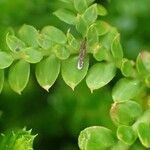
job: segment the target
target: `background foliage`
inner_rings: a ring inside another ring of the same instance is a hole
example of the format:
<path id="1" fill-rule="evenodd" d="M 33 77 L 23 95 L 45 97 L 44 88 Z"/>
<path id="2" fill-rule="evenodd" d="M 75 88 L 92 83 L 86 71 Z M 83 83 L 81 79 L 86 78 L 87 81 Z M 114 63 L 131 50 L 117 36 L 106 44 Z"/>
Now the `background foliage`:
<path id="1" fill-rule="evenodd" d="M 30 81 L 28 85 L 21 95 L 17 95 L 12 91 L 7 83 L 5 83 L 4 88 L 0 96 L 0 109 L 1 113 L 0 124 L 0 130 L 3 132 L 16 128 L 22 128 L 26 126 L 33 129 L 34 134 L 38 133 L 38 136 L 35 141 L 34 146 L 35 149 L 51 149 L 56 148 L 62 150 L 78 149 L 77 143 L 77 139 L 80 131 L 89 126 L 98 125 L 107 127 L 115 132 L 116 128 L 111 121 L 109 114 L 112 102 L 111 94 L 111 90 L 115 83 L 121 76 L 120 72 L 118 72 L 116 77 L 109 85 L 97 90 L 92 94 L 91 94 L 84 81 L 78 85 L 74 92 L 66 85 L 64 84 L 61 75 L 55 84 L 48 93 L 38 85 L 33 72 L 34 68 L 31 68 L 31 72 Z M 150 36 L 149 24 L 148 20 L 150 19 L 149 12 L 150 2 L 147 0 L 139 1 L 141 0 L 126 1 L 112 0 L 111 2 L 107 1 L 96 1 L 102 4 L 108 9 L 109 15 L 102 18 L 118 28 L 120 33 L 124 51 L 126 57 L 129 58 L 135 59 L 141 50 L 150 50 L 149 40 Z M 39 0 L 0 0 L 0 11 L 1 9 L 0 18 L 0 45 L 1 49 L 5 48 L 5 36 L 11 26 L 17 31 L 24 23 L 32 25 L 40 30 L 42 28 L 47 25 L 53 25 L 66 32 L 69 26 L 61 21 L 52 14 L 56 9 L 64 7 L 59 1 Z M 146 108 L 146 104 L 147 100 L 140 102 L 143 108 Z M 140 145 L 141 149 L 145 148 Z M 6 74 L 7 76 L 7 69 Z"/>

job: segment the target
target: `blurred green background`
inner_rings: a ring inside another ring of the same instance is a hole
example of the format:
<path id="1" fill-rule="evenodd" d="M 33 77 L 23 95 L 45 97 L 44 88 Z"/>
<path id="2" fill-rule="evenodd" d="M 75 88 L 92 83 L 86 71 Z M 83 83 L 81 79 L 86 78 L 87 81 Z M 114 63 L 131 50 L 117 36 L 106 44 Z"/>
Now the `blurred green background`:
<path id="1" fill-rule="evenodd" d="M 37 84 L 34 73 L 34 66 L 32 66 L 30 81 L 24 92 L 20 95 L 15 94 L 10 88 L 6 80 L 2 94 L 0 96 L 0 133 L 10 129 L 27 127 L 27 129 L 33 128 L 33 133 L 39 133 L 34 143 L 34 150 L 49 150 L 53 149 L 58 150 L 78 150 L 77 139 L 80 131 L 88 126 L 99 125 L 107 127 L 113 130 L 116 129 L 109 116 L 109 111 L 112 103 L 111 94 L 111 88 L 120 76 L 120 72 L 116 77 L 109 85 L 96 91 L 92 94 L 91 94 L 84 81 L 76 88 L 74 92 L 64 83 L 61 76 L 58 79 L 54 86 L 51 88 L 49 94 L 45 91 Z M 150 0 L 107 0 L 109 1 L 103 0 L 99 1 L 95 1 L 104 5 L 108 9 L 109 15 L 101 19 L 108 21 L 112 25 L 117 27 L 121 35 L 125 56 L 130 59 L 135 59 L 138 54 L 141 50 L 150 50 Z M 35 26 L 38 30 L 47 25 L 53 25 L 60 28 L 61 30 L 66 31 L 69 27 L 68 25 L 62 22 L 53 15 L 51 14 L 59 7 L 65 7 L 60 1 L 56 0 L 0 0 L 0 49 L 5 50 L 5 36 L 9 27 L 12 27 L 16 30 L 24 24 L 29 24 Z M 7 69 L 5 75 L 7 80 Z"/>

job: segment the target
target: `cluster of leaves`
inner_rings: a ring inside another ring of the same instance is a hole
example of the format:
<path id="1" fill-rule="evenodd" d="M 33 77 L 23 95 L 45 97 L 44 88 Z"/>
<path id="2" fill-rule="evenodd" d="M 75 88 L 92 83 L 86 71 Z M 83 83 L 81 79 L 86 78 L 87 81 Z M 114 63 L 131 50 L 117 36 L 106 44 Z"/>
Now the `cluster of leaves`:
<path id="1" fill-rule="evenodd" d="M 86 75 L 88 70 L 89 62 L 88 54 L 84 61 L 84 66 L 82 70 L 78 70 L 77 65 L 78 58 L 80 46 L 80 42 L 83 38 L 87 37 L 87 45 L 88 43 L 87 52 L 89 53 L 93 53 L 96 51 L 95 57 L 97 57 L 99 49 L 102 48 L 99 44 L 99 35 L 105 34 L 108 30 L 109 26 L 104 21 L 98 21 L 95 25 L 94 23 L 97 17 L 97 12 L 102 15 L 106 14 L 105 9 L 101 6 L 97 7 L 96 3 L 87 9 L 84 17 L 80 15 L 76 17 L 72 18 L 73 16 L 65 10 L 59 10 L 54 13 L 60 18 L 60 14 L 63 15 L 61 19 L 68 22 L 74 19 L 74 23 L 76 23 L 76 28 L 81 34 L 78 40 L 68 31 L 66 36 L 62 31 L 55 27 L 51 26 L 47 26 L 43 28 L 39 33 L 34 27 L 27 25 L 23 25 L 15 36 L 13 31 L 8 33 L 6 37 L 6 42 L 9 49 L 8 51 L 3 50 L 0 52 L 1 64 L 0 62 L 1 76 L 1 82 L 0 89 L 1 91 L 3 86 L 4 80 L 4 69 L 9 67 L 8 80 L 11 88 L 16 92 L 20 94 L 26 86 L 28 82 L 29 78 L 30 70 L 30 64 L 36 64 L 35 74 L 38 82 L 44 89 L 48 90 L 53 84 L 57 78 L 61 68 L 61 70 L 64 81 L 73 89 Z M 87 14 L 92 12 L 92 17 L 88 18 L 89 14 Z M 100 28 L 104 28 L 102 31 L 96 32 Z M 109 67 L 114 66 L 112 64 L 107 66 Z M 87 79 L 87 84 L 91 81 Z M 94 90 L 89 84 L 88 86 L 93 90 Z M 84 21 L 89 19 L 88 23 Z M 104 68 L 107 64 L 103 64 Z M 97 37 L 94 40 L 93 36 Z M 67 17 L 69 19 L 66 21 Z M 103 57 L 102 55 L 98 57 Z M 93 51 L 93 47 L 95 47 Z"/>
<path id="2" fill-rule="evenodd" d="M 3 150 L 33 150 L 33 140 L 35 139 L 36 135 L 31 135 L 31 130 L 28 131 L 24 128 L 25 129 L 12 131 L 10 132 L 11 131 L 4 133 L 6 134 L 1 134 L 0 141 L 0 149 Z"/>
<path id="3" fill-rule="evenodd" d="M 111 117 L 113 121 L 117 127 L 116 134 L 113 133 L 110 129 L 100 126 L 95 126 L 89 127 L 80 132 L 79 140 L 79 146 L 81 150 L 96 150 L 100 149 L 103 150 L 107 149 L 116 150 L 120 149 L 123 150 L 132 150 L 137 149 L 142 150 L 150 148 L 150 134 L 149 136 L 150 128 L 150 117 L 149 119 L 150 113 L 150 109 L 147 109 L 143 114 L 141 106 L 136 102 L 132 101 L 124 101 L 126 102 L 114 103 L 113 105 L 110 112 Z M 140 141 L 141 144 L 137 143 Z"/>
<path id="4" fill-rule="evenodd" d="M 107 13 L 106 9 L 102 6 L 98 4 L 93 4 L 94 0 L 62 0 L 65 4 L 70 6 L 70 9 L 60 9 L 53 13 L 59 18 L 59 19 L 72 26 L 76 29 L 78 35 L 76 38 L 69 29 L 66 34 L 54 26 L 46 26 L 41 31 L 37 31 L 33 26 L 27 25 L 22 26 L 16 35 L 15 35 L 13 31 L 8 33 L 6 37 L 6 42 L 9 49 L 0 51 L 0 91 L 2 91 L 5 76 L 4 75 L 4 69 L 9 67 L 8 76 L 8 81 L 11 88 L 16 92 L 20 94 L 24 89 L 29 81 L 30 71 L 30 65 L 35 63 L 35 73 L 37 80 L 41 87 L 48 91 L 51 86 L 53 85 L 61 71 L 64 82 L 73 89 L 86 77 L 86 85 L 90 88 L 91 92 L 104 86 L 110 82 L 115 77 L 117 69 L 119 69 L 124 77 L 118 81 L 112 90 L 112 96 L 114 103 L 112 106 L 110 113 L 113 121 L 117 127 L 117 137 L 119 141 L 117 144 L 113 134 L 109 129 L 102 127 L 91 127 L 82 131 L 79 137 L 79 146 L 81 150 L 101 149 L 101 150 L 113 147 L 113 150 L 118 149 L 128 149 L 130 145 L 132 145 L 138 137 L 143 145 L 148 148 L 150 147 L 150 138 L 148 133 L 150 129 L 149 125 L 150 121 L 148 117 L 150 112 L 148 108 L 143 114 L 142 109 L 138 102 L 130 101 L 141 93 L 150 87 L 150 53 L 146 51 L 140 53 L 135 62 L 127 59 L 123 57 L 123 52 L 120 40 L 120 36 L 116 28 L 111 26 L 107 23 L 99 18 L 99 16 L 105 16 Z M 89 57 L 92 55 L 96 63 L 89 68 Z M 148 94 L 146 94 L 146 101 L 148 106 Z M 79 67 L 77 64 L 83 64 Z"/>

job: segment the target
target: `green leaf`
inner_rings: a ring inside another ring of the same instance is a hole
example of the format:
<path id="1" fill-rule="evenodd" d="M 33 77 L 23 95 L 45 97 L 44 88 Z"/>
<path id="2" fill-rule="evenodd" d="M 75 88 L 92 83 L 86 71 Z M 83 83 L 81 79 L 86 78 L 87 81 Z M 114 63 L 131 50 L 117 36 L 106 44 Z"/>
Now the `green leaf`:
<path id="1" fill-rule="evenodd" d="M 141 53 L 137 56 L 136 63 L 136 68 L 138 72 L 140 75 L 144 75 L 147 74 L 147 71 L 142 61 L 141 57 Z"/>
<path id="2" fill-rule="evenodd" d="M 106 48 L 101 45 L 97 45 L 93 50 L 93 56 L 97 61 L 110 60 L 110 56 L 109 52 Z"/>
<path id="3" fill-rule="evenodd" d="M 115 59 L 122 59 L 123 57 L 123 52 L 122 47 L 120 43 L 120 35 L 118 34 L 114 39 L 112 43 L 111 50 L 112 54 Z"/>
<path id="4" fill-rule="evenodd" d="M 9 72 L 8 77 L 8 81 L 10 85 L 10 86 L 13 90 L 19 94 L 21 94 L 22 90 L 23 91 L 27 84 L 29 80 L 30 70 L 30 64 L 22 60 L 19 60 L 18 62 L 11 66 Z"/>
<path id="5" fill-rule="evenodd" d="M 40 62 L 43 57 L 42 53 L 39 51 L 38 51 L 31 47 L 27 47 L 29 48 L 23 49 L 23 55 L 24 53 L 23 58 L 24 60 L 30 63 L 35 63 Z"/>
<path id="6" fill-rule="evenodd" d="M 86 0 L 73 0 L 74 2 L 74 6 L 76 10 L 80 13 L 82 13 L 86 10 L 87 6 L 87 4 Z"/>
<path id="7" fill-rule="evenodd" d="M 35 70 L 37 80 L 41 87 L 42 87 L 46 90 L 48 91 L 51 86 L 53 85 L 57 78 L 60 71 L 60 62 L 54 55 L 50 55 L 50 56 L 44 59 L 39 63 L 36 66 L 36 72 Z"/>
<path id="8" fill-rule="evenodd" d="M 98 15 L 102 16 L 106 16 L 108 13 L 104 6 L 103 6 L 99 4 L 97 6 L 97 11 Z"/>
<path id="9" fill-rule="evenodd" d="M 78 140 L 79 148 L 82 150 L 103 150 L 110 149 L 111 146 L 114 145 L 115 141 L 115 139 L 114 139 L 112 131 L 104 127 L 98 126 L 92 126 L 94 127 L 89 127 L 80 132 L 80 134 Z"/>
<path id="10" fill-rule="evenodd" d="M 86 0 L 88 5 L 92 4 L 95 0 Z"/>
<path id="11" fill-rule="evenodd" d="M 25 43 L 16 37 L 17 36 L 7 34 L 6 37 L 6 41 L 7 45 L 11 51 L 16 52 L 22 50 L 24 47 L 25 49 Z"/>
<path id="12" fill-rule="evenodd" d="M 98 63 L 96 64 L 90 68 L 90 69 L 87 75 L 86 80 L 87 85 L 90 89 L 92 93 L 94 91 L 92 90 L 98 89 L 104 86 L 110 82 L 114 77 L 116 72 L 116 69 L 113 63 Z"/>
<path id="13" fill-rule="evenodd" d="M 22 40 L 29 46 L 34 47 L 38 47 L 38 32 L 33 26 L 27 25 L 23 25 L 18 32 L 18 34 L 21 40 Z"/>
<path id="14" fill-rule="evenodd" d="M 140 140 L 142 144 L 143 145 L 147 148 L 150 148 L 150 122 L 142 122 L 144 123 L 140 123 L 138 126 L 137 132 Z"/>
<path id="15" fill-rule="evenodd" d="M 104 21 L 103 21 L 97 20 L 99 21 L 96 21 L 95 25 L 99 36 L 105 35 L 110 29 L 110 28 L 109 24 Z"/>
<path id="16" fill-rule="evenodd" d="M 134 64 L 133 63 L 135 62 L 125 59 L 122 60 L 121 70 L 122 74 L 126 77 L 135 77 L 135 70 L 133 66 Z"/>
<path id="17" fill-rule="evenodd" d="M 65 47 L 61 45 L 56 45 L 55 48 L 55 53 L 56 57 L 57 57 L 62 60 L 63 60 L 67 59 L 70 55 L 70 53 L 69 49 L 68 49 Z"/>
<path id="18" fill-rule="evenodd" d="M 0 51 L 0 69 L 3 69 L 8 67 L 12 64 L 14 60 L 12 56 L 8 53 Z"/>
<path id="19" fill-rule="evenodd" d="M 116 28 L 113 27 L 109 29 L 109 32 L 106 32 L 108 33 L 103 36 L 101 36 L 101 41 L 100 41 L 102 45 L 108 49 L 109 51 L 111 49 L 112 45 L 113 42 L 115 38 L 118 34 L 118 32 Z"/>
<path id="20" fill-rule="evenodd" d="M 54 15 L 56 15 L 61 21 L 65 21 L 64 22 L 71 25 L 75 25 L 76 21 L 76 15 L 72 12 L 68 10 L 64 9 L 60 9 L 56 11 L 55 10 Z"/>
<path id="21" fill-rule="evenodd" d="M 84 37 L 86 36 L 88 28 L 88 26 L 85 20 L 82 16 L 78 15 L 77 17 L 77 21 L 76 28 L 79 33 Z"/>
<path id="22" fill-rule="evenodd" d="M 0 94 L 2 92 L 4 81 L 4 70 L 0 69 Z"/>
<path id="23" fill-rule="evenodd" d="M 51 26 L 47 26 L 43 28 L 41 32 L 43 34 L 46 36 L 47 36 L 48 39 L 52 41 L 57 43 L 64 44 L 67 42 L 67 39 L 65 35 L 62 31 L 55 27 Z"/>
<path id="24" fill-rule="evenodd" d="M 63 79 L 69 87 L 70 86 L 74 91 L 74 89 L 83 79 L 86 75 L 88 70 L 89 63 L 89 59 L 87 56 L 84 60 L 84 64 L 82 69 L 80 71 L 77 67 L 78 61 L 78 56 L 73 56 L 75 57 L 70 57 L 70 58 L 62 62 L 62 75 Z"/>
<path id="25" fill-rule="evenodd" d="M 141 116 L 142 112 L 142 108 L 141 108 L 140 104 L 139 104 L 136 102 L 132 101 L 128 100 L 130 101 L 119 102 L 115 102 L 112 106 L 110 112 L 111 118 L 115 125 L 117 126 L 121 125 L 125 125 L 130 126 L 128 125 L 133 125 L 134 122 Z"/>
<path id="26" fill-rule="evenodd" d="M 70 32 L 69 30 L 67 33 L 67 40 L 70 50 L 71 53 L 78 53 L 79 51 L 80 46 L 80 42 L 76 39 L 75 38 Z"/>
<path id="27" fill-rule="evenodd" d="M 43 34 L 39 34 L 38 38 L 38 42 L 39 46 L 43 48 L 43 49 L 47 49 L 52 48 L 53 44 L 53 42 L 48 38 L 47 37 L 47 36 Z"/>
<path id="28" fill-rule="evenodd" d="M 123 78 L 119 80 L 114 87 L 112 91 L 112 96 L 114 101 L 117 102 L 126 101 L 131 99 L 135 97 L 139 92 L 141 88 L 141 85 L 139 80 L 135 80 Z"/>
<path id="29" fill-rule="evenodd" d="M 134 126 L 132 126 L 135 131 L 139 130 L 138 129 L 139 124 L 142 123 L 149 123 L 150 121 L 150 116 L 149 118 L 150 114 L 150 108 L 146 107 L 149 108 L 145 110 L 142 114 L 142 116 L 141 114 L 139 118 L 138 116 L 138 120 L 132 125 Z M 148 105 L 149 105 L 149 104 L 148 103 Z"/>
<path id="30" fill-rule="evenodd" d="M 96 29 L 94 25 L 91 25 L 88 31 L 87 36 L 87 42 L 90 47 L 98 43 L 99 41 L 98 34 Z"/>
<path id="31" fill-rule="evenodd" d="M 137 137 L 133 129 L 131 128 L 133 127 L 122 125 L 118 127 L 117 131 L 117 135 L 118 139 L 122 141 L 123 142 L 128 145 L 132 145 L 135 141 Z"/>
<path id="32" fill-rule="evenodd" d="M 97 4 L 94 4 L 92 5 L 88 8 L 86 10 L 83 15 L 83 17 L 88 24 L 89 25 L 90 25 L 96 21 L 97 17 Z"/>
<path id="33" fill-rule="evenodd" d="M 1 28 L 0 33 L 0 48 L 7 51 L 8 49 L 9 51 L 9 48 L 7 44 L 6 39 L 8 34 L 13 35 L 14 35 L 14 31 L 12 27 L 8 26 L 10 27 L 2 25 L 0 27 Z"/>
<path id="34" fill-rule="evenodd" d="M 139 73 L 139 74 L 143 75 L 147 75 L 145 74 L 150 73 L 150 52 L 146 51 L 144 51 L 140 53 L 137 58 L 136 62 L 136 66 Z"/>
<path id="35" fill-rule="evenodd" d="M 150 52 L 148 51 L 144 51 L 141 53 L 141 57 L 144 65 L 148 73 L 149 72 L 150 74 Z"/>

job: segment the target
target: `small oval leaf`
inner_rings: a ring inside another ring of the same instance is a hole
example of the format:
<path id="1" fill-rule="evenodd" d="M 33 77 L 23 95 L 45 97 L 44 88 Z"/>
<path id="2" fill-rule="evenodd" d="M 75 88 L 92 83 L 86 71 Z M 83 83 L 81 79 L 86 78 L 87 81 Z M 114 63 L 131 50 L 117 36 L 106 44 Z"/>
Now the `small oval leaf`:
<path id="1" fill-rule="evenodd" d="M 101 36 L 107 33 L 110 29 L 110 28 L 109 24 L 104 21 L 98 20 L 97 22 L 96 20 L 95 26 L 97 30 L 99 36 Z"/>
<path id="2" fill-rule="evenodd" d="M 29 80 L 30 70 L 30 64 L 26 62 L 23 60 L 19 60 L 18 62 L 11 66 L 9 72 L 8 76 L 8 80 L 9 84 L 12 89 L 13 90 L 19 94 L 21 94 L 22 90 L 23 91 L 27 84 Z"/>
<path id="3" fill-rule="evenodd" d="M 99 42 L 99 39 L 97 31 L 94 25 L 91 25 L 88 31 L 87 36 L 87 42 L 90 47 L 91 47 Z"/>
<path id="4" fill-rule="evenodd" d="M 60 71 L 60 61 L 53 55 L 50 56 L 44 59 L 39 63 L 36 66 L 36 72 L 35 70 L 37 80 L 41 87 L 42 87 L 46 90 L 48 91 L 51 86 L 53 85 L 57 78 Z"/>
<path id="5" fill-rule="evenodd" d="M 97 45 L 93 50 L 93 56 L 97 61 L 110 60 L 110 54 L 108 53 L 110 53 L 106 48 L 101 45 Z"/>
<path id="6" fill-rule="evenodd" d="M 74 6 L 76 10 L 80 13 L 84 12 L 86 10 L 87 6 L 87 4 L 86 0 L 73 0 L 74 2 Z"/>
<path id="7" fill-rule="evenodd" d="M 12 56 L 8 53 L 0 51 L 0 69 L 3 69 L 8 67 L 12 64 L 14 60 Z"/>
<path id="8" fill-rule="evenodd" d="M 150 52 L 148 51 L 143 51 L 141 54 L 141 58 L 146 69 L 149 74 L 150 72 Z"/>
<path id="9" fill-rule="evenodd" d="M 147 74 L 147 71 L 142 61 L 141 57 L 141 53 L 137 56 L 136 63 L 136 68 L 138 72 L 140 75 L 144 75 Z"/>
<path id="10" fill-rule="evenodd" d="M 114 64 L 112 63 L 98 63 L 96 64 L 90 68 L 90 69 L 87 75 L 86 80 L 87 85 L 90 89 L 92 93 L 94 91 L 92 90 L 98 89 L 104 86 L 110 82 L 113 78 L 114 77 L 116 72 L 116 68 Z"/>
<path id="11" fill-rule="evenodd" d="M 16 52 L 22 50 L 24 47 L 25 49 L 25 43 L 16 37 L 17 36 L 7 34 L 6 39 L 6 41 L 7 45 L 12 52 Z"/>
<path id="12" fill-rule="evenodd" d="M 132 145 L 135 141 L 137 137 L 135 131 L 131 128 L 133 127 L 122 125 L 118 127 L 117 131 L 117 135 L 118 139 L 122 141 L 124 143 L 128 145 Z"/>
<path id="13" fill-rule="evenodd" d="M 99 4 L 97 6 L 97 11 L 98 15 L 102 16 L 106 16 L 108 13 L 105 7 Z"/>
<path id="14" fill-rule="evenodd" d="M 27 25 L 26 24 L 22 26 L 18 32 L 18 34 L 21 40 L 22 40 L 29 46 L 34 47 L 38 47 L 38 32 L 33 26 Z"/>
<path id="15" fill-rule="evenodd" d="M 118 32 L 116 28 L 112 27 L 109 29 L 109 32 L 106 32 L 108 33 L 103 36 L 101 36 L 101 41 L 100 41 L 102 45 L 108 49 L 109 50 L 110 50 L 114 39 L 118 34 Z"/>
<path id="16" fill-rule="evenodd" d="M 95 0 L 86 0 L 88 5 L 92 4 Z"/>
<path id="17" fill-rule="evenodd" d="M 120 35 L 118 34 L 114 39 L 112 43 L 111 50 L 112 54 L 115 59 L 122 59 L 123 57 L 123 52 L 122 47 L 120 43 Z"/>
<path id="18" fill-rule="evenodd" d="M 129 60 L 125 59 L 122 60 L 121 70 L 122 74 L 126 77 L 135 77 L 135 70 L 133 66 L 133 62 Z"/>
<path id="19" fill-rule="evenodd" d="M 77 21 L 76 28 L 79 33 L 84 37 L 86 36 L 88 28 L 88 25 L 85 20 L 82 16 L 78 15 L 77 17 Z"/>
<path id="20" fill-rule="evenodd" d="M 142 107 L 138 103 L 134 101 L 128 100 L 129 101 L 119 102 L 115 102 L 112 106 L 110 111 L 110 115 L 112 120 L 116 126 L 125 125 L 129 126 L 133 125 L 136 121 L 142 114 Z"/>
<path id="21" fill-rule="evenodd" d="M 71 53 L 78 53 L 80 47 L 80 43 L 70 32 L 69 30 L 67 33 L 67 41 L 69 45 L 69 48 L 71 49 L 69 49 Z"/>
<path id="22" fill-rule="evenodd" d="M 150 148 L 150 123 L 148 122 L 143 122 L 139 124 L 138 127 L 137 132 L 140 140 L 142 144 L 143 145 L 147 148 Z"/>
<path id="23" fill-rule="evenodd" d="M 47 36 L 43 34 L 39 34 L 38 39 L 38 43 L 40 47 L 44 49 L 48 49 L 52 47 L 53 45 L 53 41 L 52 41 L 48 38 L 47 37 Z"/>
<path id="24" fill-rule="evenodd" d="M 41 60 L 43 57 L 42 53 L 39 51 L 38 51 L 31 47 L 24 49 L 23 50 L 23 55 L 24 53 L 23 58 L 24 60 L 30 63 L 36 63 L 40 61 L 41 61 Z"/>
<path id="25" fill-rule="evenodd" d="M 139 92 L 141 88 L 141 85 L 139 80 L 135 80 L 123 78 L 119 80 L 114 87 L 112 91 L 112 96 L 114 101 L 117 102 L 126 101 L 131 99 L 135 97 Z"/>
<path id="26" fill-rule="evenodd" d="M 70 57 L 70 58 L 62 62 L 62 75 L 63 79 L 66 83 L 69 86 L 74 90 L 75 87 L 82 81 L 85 76 L 86 76 L 89 64 L 89 59 L 87 56 L 84 60 L 84 64 L 82 69 L 80 71 L 77 67 L 78 60 L 78 56 L 73 56 L 75 57 Z"/>
<path id="27" fill-rule="evenodd" d="M 112 145 L 116 144 L 115 143 L 115 139 L 113 135 L 112 131 L 104 127 L 98 126 L 92 126 L 94 127 L 89 127 L 80 132 L 80 134 L 78 140 L 79 148 L 82 150 L 103 150 L 110 149 Z"/>
<path id="28" fill-rule="evenodd" d="M 88 8 L 86 10 L 83 15 L 83 17 L 88 24 L 89 25 L 90 25 L 95 22 L 95 21 L 97 18 L 97 4 L 94 4 L 92 5 Z"/>
<path id="29" fill-rule="evenodd" d="M 138 71 L 139 74 L 143 76 L 144 75 L 148 75 L 146 74 L 150 73 L 150 52 L 146 51 L 144 51 L 140 53 L 137 58 L 136 63 L 136 67 Z"/>
<path id="30" fill-rule="evenodd" d="M 70 53 L 69 49 L 68 49 L 65 47 L 61 45 L 57 45 L 56 47 L 55 45 L 55 51 L 54 49 L 55 53 L 56 57 L 57 57 L 62 60 L 63 60 L 67 59 L 70 55 Z"/>
<path id="31" fill-rule="evenodd" d="M 43 34 L 46 36 L 47 36 L 47 38 L 54 42 L 62 44 L 65 44 L 67 40 L 66 36 L 65 35 L 62 31 L 55 27 L 51 26 L 47 26 L 43 28 L 41 32 Z"/>
<path id="32" fill-rule="evenodd" d="M 54 15 L 55 15 L 62 21 L 63 21 L 68 24 L 75 25 L 76 21 L 76 15 L 72 12 L 68 10 L 64 9 L 60 9 L 56 11 L 55 10 Z"/>

